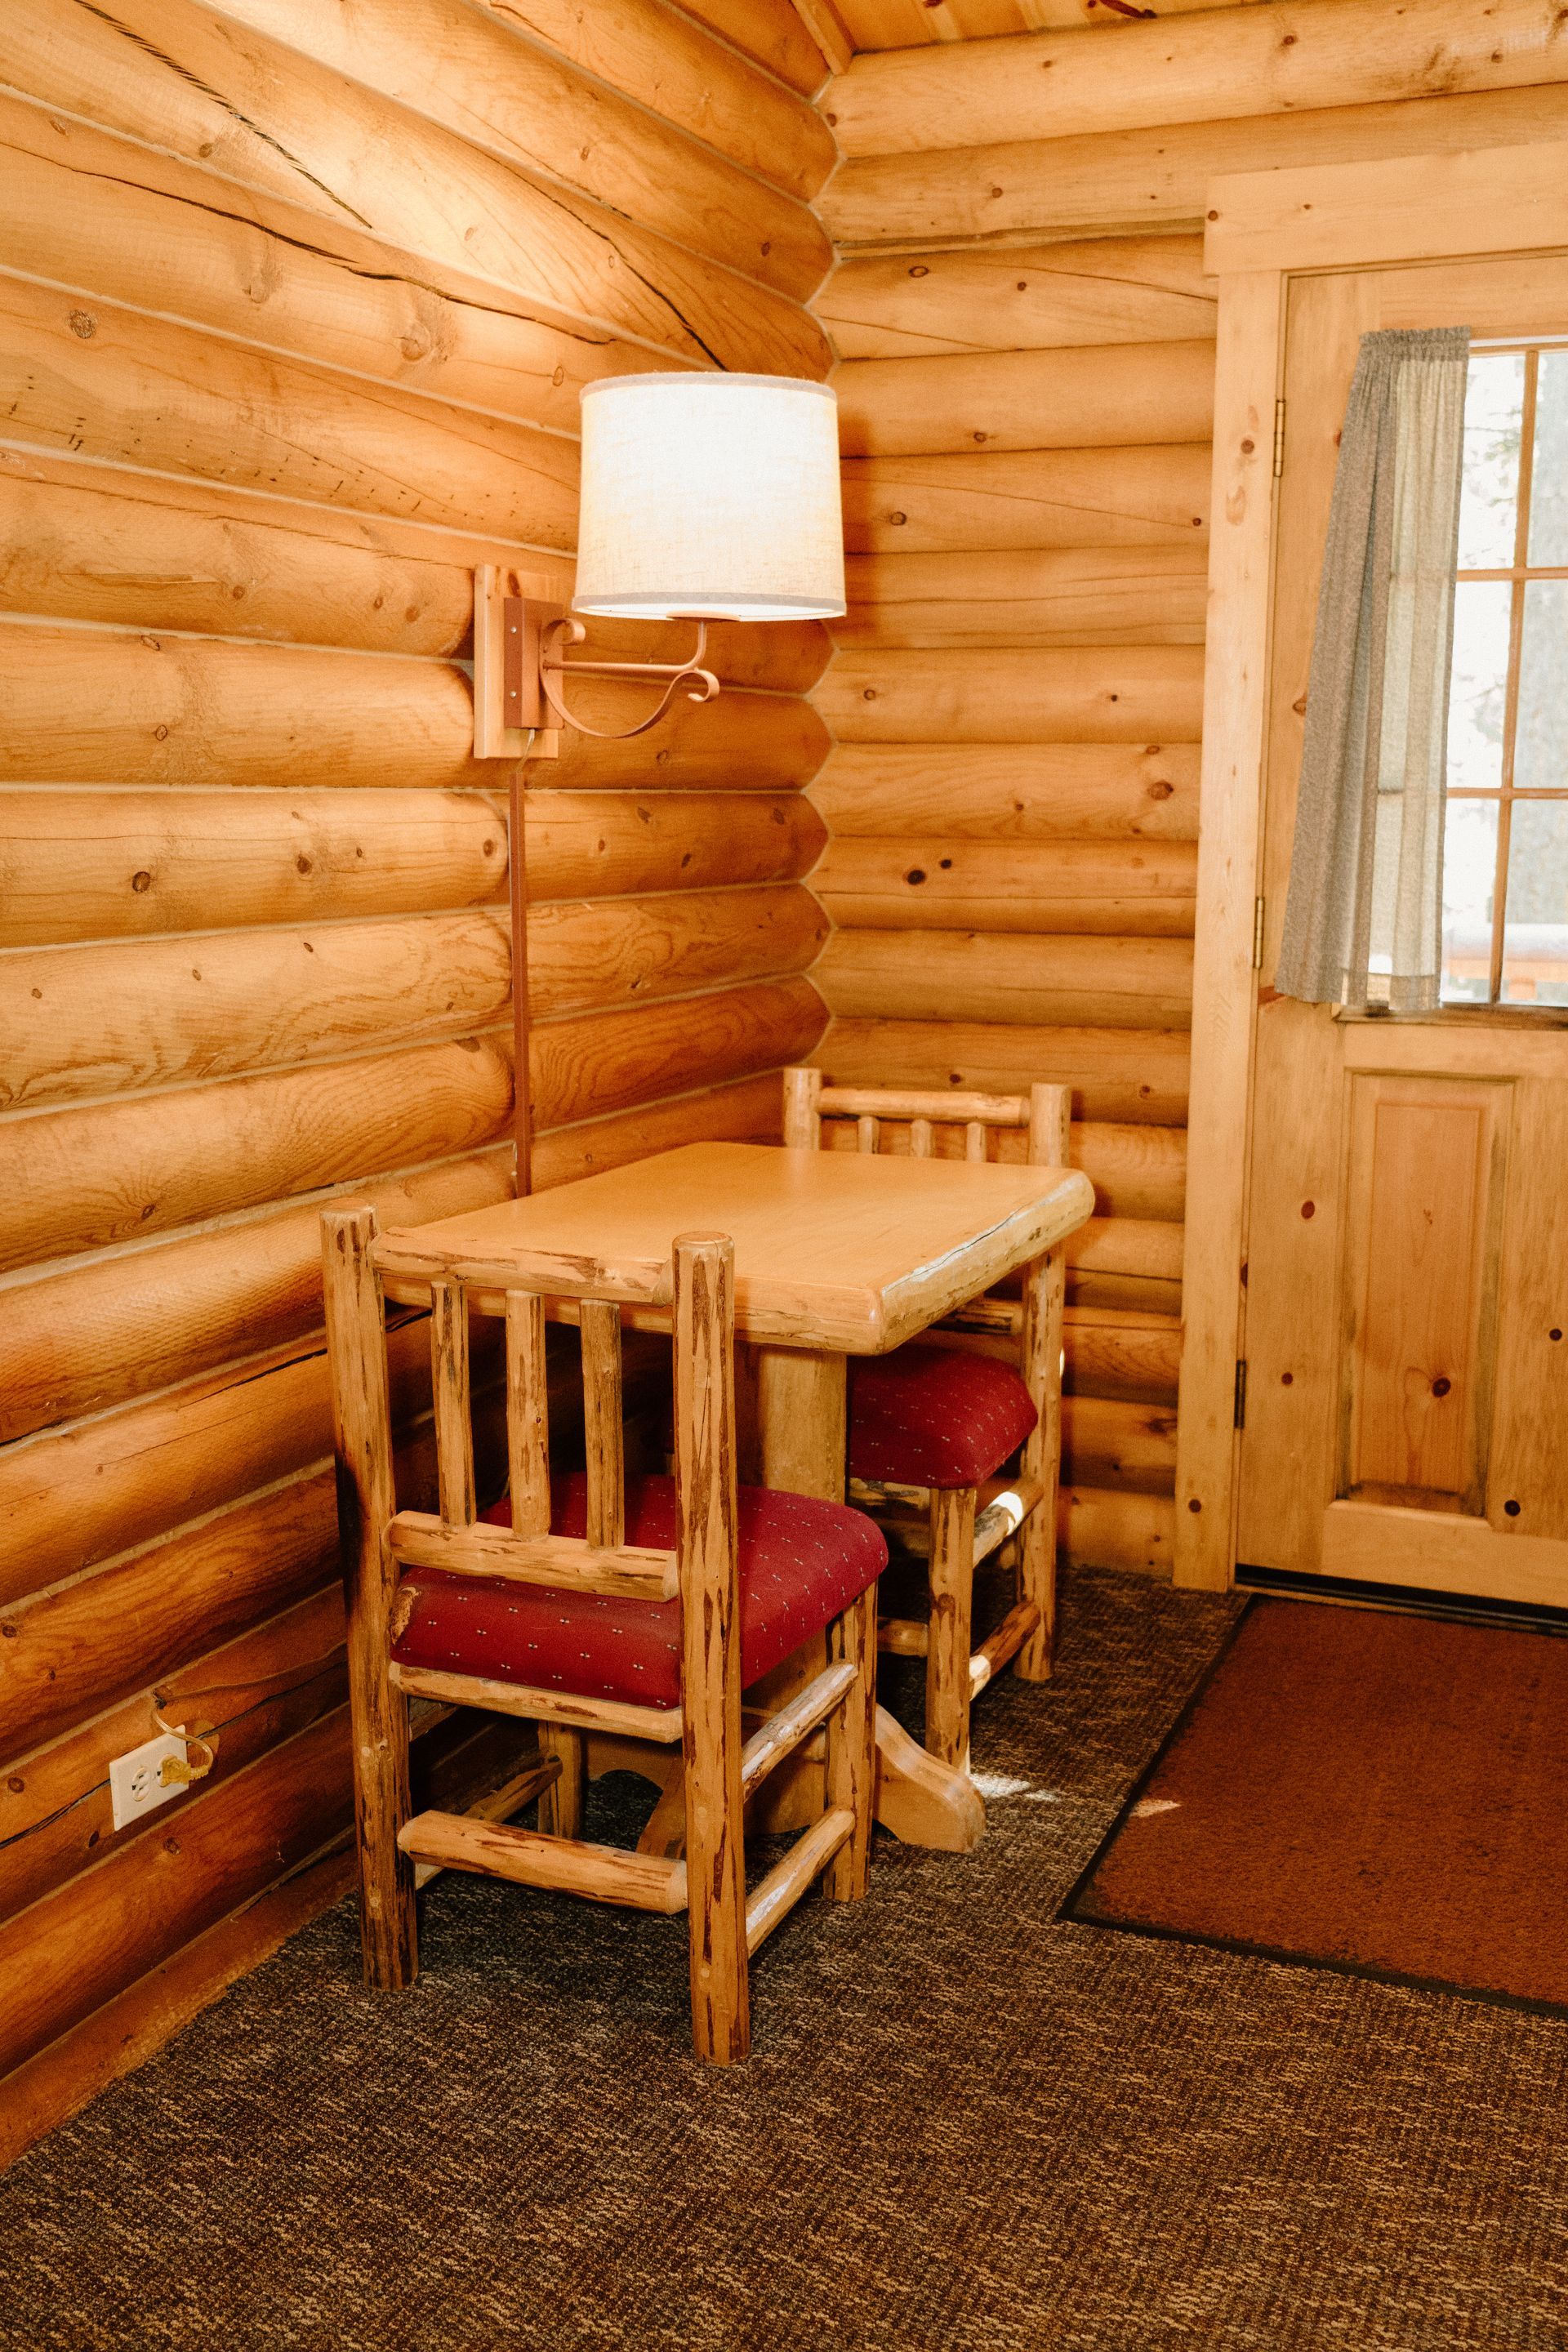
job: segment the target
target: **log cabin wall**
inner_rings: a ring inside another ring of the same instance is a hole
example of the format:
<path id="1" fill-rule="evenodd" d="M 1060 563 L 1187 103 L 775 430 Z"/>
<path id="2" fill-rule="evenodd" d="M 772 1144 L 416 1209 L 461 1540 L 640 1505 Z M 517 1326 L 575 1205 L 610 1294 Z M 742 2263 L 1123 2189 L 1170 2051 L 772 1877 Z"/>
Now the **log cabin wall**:
<path id="1" fill-rule="evenodd" d="M 127 1 L 110 16 L 83 0 L 6 0 L 0 36 L 0 785 L 6 850 L 0 975 L 6 1084 L 0 1154 L 0 2156 L 85 2095 L 345 1884 L 349 1782 L 317 1229 L 322 1198 L 371 1197 L 387 1220 L 437 1216 L 511 1190 L 506 767 L 473 761 L 468 655 L 474 564 L 510 562 L 563 593 L 570 583 L 578 388 L 598 374 L 685 365 L 824 375 L 828 346 L 803 306 L 831 258 L 808 205 L 834 153 L 805 97 L 825 70 L 785 0 L 747 11 L 748 54 L 657 0 L 585 11 L 551 0 Z M 827 923 L 800 879 L 819 855 L 824 824 L 801 795 L 828 741 L 805 695 L 828 656 L 823 631 L 718 631 L 722 701 L 628 747 L 572 740 L 558 767 L 532 771 L 529 826 L 536 1181 L 546 1184 L 694 1136 L 776 1133 L 780 1065 L 811 1050 L 826 1018 L 805 971 Z M 218 1735 L 211 1778 L 120 1833 L 111 1831 L 108 1760 L 153 1735 L 154 1705 Z M 427 1345 L 417 1325 L 393 1349 L 410 1485 L 427 1483 Z M 676 632 L 604 630 L 604 649 L 673 652 Z M 587 708 L 602 725 L 629 707 L 608 687 Z"/>
<path id="2" fill-rule="evenodd" d="M 837 926 L 816 975 L 834 1018 L 816 1057 L 836 1079 L 1014 1087 L 1038 1077 L 1073 1082 L 1075 1155 L 1096 1181 L 1100 1213 L 1070 1252 L 1062 1536 L 1072 1555 L 1170 1572 L 1213 372 L 1213 303 L 1200 269 L 1206 184 L 1215 174 L 1568 135 L 1568 64 L 1552 9 L 1516 0 L 1468 11 L 1458 1 L 1310 0 L 1185 10 L 1181 0 L 1113 16 L 1089 0 L 837 0 L 857 55 L 818 101 L 846 157 L 816 205 L 836 240 L 839 266 L 814 305 L 838 352 L 852 611 L 816 700 L 837 740 L 812 793 L 832 835 L 815 883 Z"/>

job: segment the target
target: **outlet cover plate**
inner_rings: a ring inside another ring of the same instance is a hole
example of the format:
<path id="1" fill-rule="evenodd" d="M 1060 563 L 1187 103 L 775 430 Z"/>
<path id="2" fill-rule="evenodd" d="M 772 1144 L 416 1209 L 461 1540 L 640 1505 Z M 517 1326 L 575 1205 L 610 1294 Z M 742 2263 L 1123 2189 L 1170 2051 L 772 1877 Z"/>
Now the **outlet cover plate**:
<path id="1" fill-rule="evenodd" d="M 187 1742 L 183 1737 L 161 1734 L 137 1748 L 110 1760 L 110 1772 L 113 1829 L 117 1831 L 182 1792 L 184 1783 L 176 1781 L 164 1785 L 160 1775 L 165 1759 L 186 1760 Z"/>

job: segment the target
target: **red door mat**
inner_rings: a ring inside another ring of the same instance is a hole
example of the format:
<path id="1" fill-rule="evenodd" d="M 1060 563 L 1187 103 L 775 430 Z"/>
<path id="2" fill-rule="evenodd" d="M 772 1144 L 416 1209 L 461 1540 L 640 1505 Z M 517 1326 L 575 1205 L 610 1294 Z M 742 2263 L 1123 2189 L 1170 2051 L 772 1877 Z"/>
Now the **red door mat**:
<path id="1" fill-rule="evenodd" d="M 1568 2011 L 1568 1641 L 1555 1634 L 1266 1598 L 1254 1601 L 1062 1910 L 1063 1917 L 1497 2000 Z"/>

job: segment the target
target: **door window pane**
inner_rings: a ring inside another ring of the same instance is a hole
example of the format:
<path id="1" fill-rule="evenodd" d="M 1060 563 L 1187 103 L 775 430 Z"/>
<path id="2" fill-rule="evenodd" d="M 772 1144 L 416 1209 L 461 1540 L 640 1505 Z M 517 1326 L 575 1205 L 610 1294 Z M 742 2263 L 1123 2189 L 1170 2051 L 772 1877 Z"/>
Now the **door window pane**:
<path id="1" fill-rule="evenodd" d="M 1519 790 L 1568 790 L 1568 580 L 1531 580 L 1525 585 L 1513 782 Z"/>
<path id="2" fill-rule="evenodd" d="M 1568 566 L 1568 351 L 1555 350 L 1539 354 L 1528 556 L 1529 564 L 1546 567 Z"/>
<path id="3" fill-rule="evenodd" d="M 1514 562 L 1517 499 L 1525 373 L 1524 354 L 1515 352 L 1473 356 L 1468 372 L 1458 563 L 1459 570 L 1505 568 Z"/>
<path id="4" fill-rule="evenodd" d="M 1501 1001 L 1568 1005 L 1568 801 L 1514 800 L 1511 812 Z"/>
<path id="5" fill-rule="evenodd" d="M 1443 1002 L 1482 1003 L 1489 1001 L 1500 803 L 1449 797 L 1445 826 Z"/>
<path id="6" fill-rule="evenodd" d="M 1448 782 L 1450 792 L 1499 789 L 1502 781 L 1502 751 L 1507 694 L 1511 589 L 1508 582 L 1460 582 L 1457 589 L 1449 712 Z"/>

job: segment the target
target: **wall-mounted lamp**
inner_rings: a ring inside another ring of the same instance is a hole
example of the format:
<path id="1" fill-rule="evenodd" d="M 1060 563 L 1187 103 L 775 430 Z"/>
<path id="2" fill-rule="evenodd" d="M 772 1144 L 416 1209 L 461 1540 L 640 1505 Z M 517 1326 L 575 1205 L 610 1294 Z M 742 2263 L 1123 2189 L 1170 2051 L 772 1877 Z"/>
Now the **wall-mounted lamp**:
<path id="1" fill-rule="evenodd" d="M 561 607 L 508 593 L 508 575 L 490 569 L 476 574 L 475 667 L 476 756 L 538 759 L 557 754 L 561 726 L 625 740 L 656 724 L 682 687 L 695 703 L 713 698 L 721 682 L 702 665 L 709 621 L 782 621 L 837 617 L 846 610 L 836 395 L 828 386 L 807 380 L 718 373 L 670 373 L 601 379 L 582 394 L 582 488 L 574 611 L 606 617 L 694 621 L 698 636 L 689 660 L 674 664 L 567 660 L 566 648 L 583 643 L 586 631 Z M 564 697 L 579 676 L 663 683 L 660 701 L 635 726 L 616 731 L 592 727 L 572 714 Z"/>

